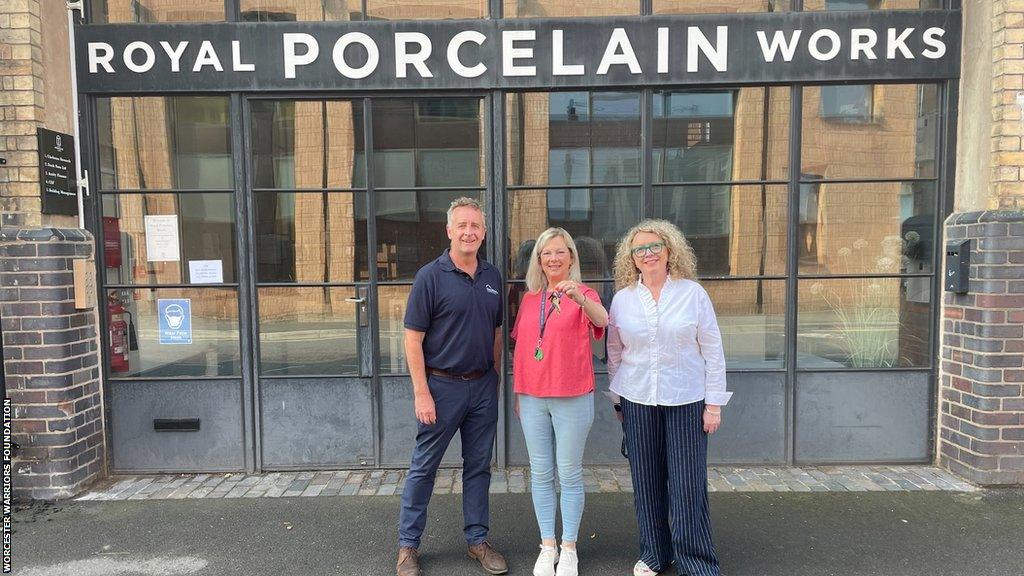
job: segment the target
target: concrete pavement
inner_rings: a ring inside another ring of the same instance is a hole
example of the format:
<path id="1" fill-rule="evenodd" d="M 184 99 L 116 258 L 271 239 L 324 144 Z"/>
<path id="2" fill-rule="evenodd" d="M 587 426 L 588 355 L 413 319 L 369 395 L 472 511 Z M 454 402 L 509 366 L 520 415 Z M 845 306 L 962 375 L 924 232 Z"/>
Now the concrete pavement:
<path id="1" fill-rule="evenodd" d="M 210 576 L 315 575 L 392 575 L 398 505 L 397 496 L 303 497 L 113 501 L 81 501 L 35 505 L 16 511 L 13 547 L 14 573 L 27 576 L 188 575 Z M 723 574 L 737 576 L 1019 576 L 1024 573 L 1024 491 L 982 491 L 965 493 L 942 491 L 919 492 L 713 493 L 711 505 Z M 635 524 L 630 493 L 592 493 L 588 497 L 580 545 L 581 575 L 628 575 L 635 558 Z M 483 572 L 466 557 L 461 535 L 461 497 L 456 494 L 435 495 L 422 551 L 425 576 L 478 575 Z M 538 539 L 529 494 L 506 493 L 492 495 L 492 543 L 508 555 L 513 575 L 530 575 Z"/>

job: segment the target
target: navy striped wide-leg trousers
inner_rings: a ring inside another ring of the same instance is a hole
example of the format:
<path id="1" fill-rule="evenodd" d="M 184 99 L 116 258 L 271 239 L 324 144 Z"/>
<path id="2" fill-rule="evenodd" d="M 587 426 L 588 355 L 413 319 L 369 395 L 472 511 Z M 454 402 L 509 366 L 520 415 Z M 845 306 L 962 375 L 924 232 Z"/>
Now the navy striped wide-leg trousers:
<path id="1" fill-rule="evenodd" d="M 707 435 L 703 430 L 703 401 L 680 406 L 647 406 L 622 399 L 623 421 L 632 479 L 639 535 L 640 557 L 650 568 L 659 571 L 666 570 L 674 557 L 678 573 L 693 576 L 719 576 L 719 566 L 712 539 L 707 490 Z"/>

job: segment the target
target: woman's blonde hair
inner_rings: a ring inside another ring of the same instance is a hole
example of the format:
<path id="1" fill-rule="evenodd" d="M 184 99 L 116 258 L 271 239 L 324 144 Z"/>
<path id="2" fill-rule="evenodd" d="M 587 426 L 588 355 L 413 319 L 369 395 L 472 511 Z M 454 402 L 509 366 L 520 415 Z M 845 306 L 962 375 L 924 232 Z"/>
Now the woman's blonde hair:
<path id="1" fill-rule="evenodd" d="M 677 227 L 669 221 L 658 219 L 646 219 L 630 229 L 619 242 L 613 266 L 616 290 L 622 289 L 635 284 L 638 280 L 639 272 L 633 261 L 632 253 L 632 241 L 637 234 L 643 232 L 656 234 L 661 238 L 669 252 L 668 265 L 668 275 L 674 279 L 696 279 L 696 259 L 692 247 Z"/>
<path id="2" fill-rule="evenodd" d="M 572 257 L 568 278 L 576 282 L 581 282 L 581 276 L 578 250 L 570 234 L 562 228 L 554 227 L 546 230 L 539 235 L 533 247 L 526 275 L 526 284 L 529 291 L 538 292 L 546 286 L 547 281 L 540 264 L 540 254 L 547 243 L 557 237 L 562 237 Z"/>

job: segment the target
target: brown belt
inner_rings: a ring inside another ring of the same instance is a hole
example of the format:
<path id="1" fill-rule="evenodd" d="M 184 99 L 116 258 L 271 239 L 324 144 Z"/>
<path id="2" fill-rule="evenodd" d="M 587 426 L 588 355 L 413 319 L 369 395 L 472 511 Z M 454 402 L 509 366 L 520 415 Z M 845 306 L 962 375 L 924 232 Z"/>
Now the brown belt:
<path id="1" fill-rule="evenodd" d="M 455 374 L 442 370 L 430 367 L 426 367 L 426 371 L 428 374 L 450 379 L 463 380 L 467 381 L 479 379 L 487 373 L 487 371 L 477 371 L 464 374 Z"/>

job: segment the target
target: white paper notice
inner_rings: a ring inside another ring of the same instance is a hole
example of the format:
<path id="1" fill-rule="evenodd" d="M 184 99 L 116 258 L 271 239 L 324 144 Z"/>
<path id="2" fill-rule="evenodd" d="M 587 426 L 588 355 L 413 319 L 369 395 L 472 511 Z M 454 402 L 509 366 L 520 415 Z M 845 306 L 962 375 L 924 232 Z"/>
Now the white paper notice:
<path id="1" fill-rule="evenodd" d="M 193 260 L 189 262 L 190 283 L 197 284 L 223 283 L 223 268 L 221 260 Z"/>
<path id="2" fill-rule="evenodd" d="M 146 236 L 147 262 L 180 261 L 178 223 L 176 215 L 148 215 L 144 217 Z"/>

